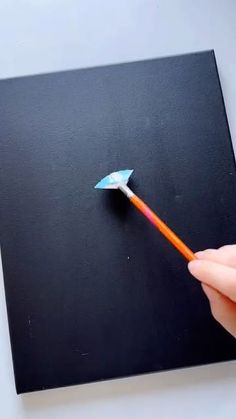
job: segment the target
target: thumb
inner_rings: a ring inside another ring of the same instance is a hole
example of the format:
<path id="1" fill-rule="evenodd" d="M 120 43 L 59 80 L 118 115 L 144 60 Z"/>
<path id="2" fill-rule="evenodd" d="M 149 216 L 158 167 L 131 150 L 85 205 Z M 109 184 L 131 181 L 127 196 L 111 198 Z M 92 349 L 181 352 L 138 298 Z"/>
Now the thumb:
<path id="1" fill-rule="evenodd" d="M 188 265 L 189 270 L 192 275 L 201 282 L 210 286 L 210 287 L 215 289 L 236 303 L 236 269 L 217 263 L 211 261 L 203 260 L 197 260 L 191 261 Z"/>
<path id="2" fill-rule="evenodd" d="M 209 300 L 210 305 L 212 314 L 215 319 L 231 334 L 236 338 L 236 306 L 233 302 L 223 295 L 217 291 L 205 284 L 202 284 L 203 290 Z"/>

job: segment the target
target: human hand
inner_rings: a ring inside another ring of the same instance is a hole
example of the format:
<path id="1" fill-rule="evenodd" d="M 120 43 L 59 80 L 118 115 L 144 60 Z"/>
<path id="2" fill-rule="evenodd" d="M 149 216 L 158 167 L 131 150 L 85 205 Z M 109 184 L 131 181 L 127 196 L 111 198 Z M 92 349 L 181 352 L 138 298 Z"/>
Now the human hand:
<path id="1" fill-rule="evenodd" d="M 212 314 L 215 319 L 230 333 L 236 338 L 236 245 L 229 245 L 216 249 L 209 249 L 196 253 L 197 260 L 191 261 L 188 265 L 189 270 L 192 275 L 202 283 L 202 288 L 209 300 Z"/>

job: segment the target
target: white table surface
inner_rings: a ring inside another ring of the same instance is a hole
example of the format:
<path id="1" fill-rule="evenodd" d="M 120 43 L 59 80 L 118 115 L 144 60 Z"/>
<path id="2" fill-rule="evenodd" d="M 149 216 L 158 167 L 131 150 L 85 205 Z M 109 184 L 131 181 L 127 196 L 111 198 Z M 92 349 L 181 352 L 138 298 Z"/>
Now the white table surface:
<path id="1" fill-rule="evenodd" d="M 0 78 L 4 78 L 39 73 L 143 59 L 208 49 L 215 49 L 224 94 L 232 138 L 236 146 L 236 0 L 58 0 L 0 0 Z M 169 372 L 34 393 L 16 397 L 14 383 L 2 275 L 0 281 L 0 382 L 1 418 L 6 419 L 40 418 L 49 419 L 126 418 L 223 419 L 236 418 L 236 363 L 232 362 Z"/>

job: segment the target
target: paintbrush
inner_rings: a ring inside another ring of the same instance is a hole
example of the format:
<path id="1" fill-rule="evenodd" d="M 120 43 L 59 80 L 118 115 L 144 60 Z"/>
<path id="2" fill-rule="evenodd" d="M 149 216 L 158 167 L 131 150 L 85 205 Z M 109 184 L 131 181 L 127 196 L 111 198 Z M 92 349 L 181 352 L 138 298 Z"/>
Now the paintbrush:
<path id="1" fill-rule="evenodd" d="M 145 202 L 140 199 L 127 185 L 128 181 L 130 177 L 134 170 L 122 170 L 110 174 L 97 183 L 95 188 L 100 189 L 120 189 L 133 204 L 165 237 L 185 258 L 189 261 L 196 259 L 196 257 L 192 251 L 185 244 L 159 217 L 159 216 L 152 211 Z"/>

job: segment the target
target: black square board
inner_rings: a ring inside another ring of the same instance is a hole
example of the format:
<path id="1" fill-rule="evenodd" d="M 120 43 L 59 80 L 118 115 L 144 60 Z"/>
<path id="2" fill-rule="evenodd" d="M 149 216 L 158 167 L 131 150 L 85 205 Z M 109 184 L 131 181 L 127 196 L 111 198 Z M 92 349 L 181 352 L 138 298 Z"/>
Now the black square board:
<path id="1" fill-rule="evenodd" d="M 129 168 L 135 169 L 132 179 L 132 187 L 181 237 L 195 251 L 208 247 L 215 247 L 236 241 L 236 183 L 235 162 L 214 53 L 209 51 L 186 55 L 104 67 L 4 80 L 0 81 L 1 201 L 1 244 L 7 305 L 17 393 L 150 372 L 234 359 L 236 354 L 235 340 L 211 316 L 207 301 L 199 285 L 187 271 L 186 262 L 119 192 L 98 191 L 93 188 L 100 179 L 112 171 Z"/>

